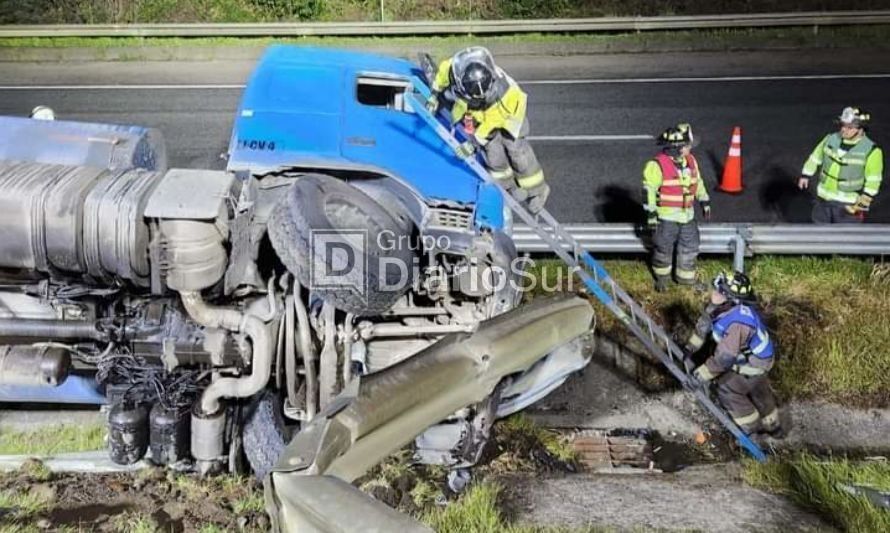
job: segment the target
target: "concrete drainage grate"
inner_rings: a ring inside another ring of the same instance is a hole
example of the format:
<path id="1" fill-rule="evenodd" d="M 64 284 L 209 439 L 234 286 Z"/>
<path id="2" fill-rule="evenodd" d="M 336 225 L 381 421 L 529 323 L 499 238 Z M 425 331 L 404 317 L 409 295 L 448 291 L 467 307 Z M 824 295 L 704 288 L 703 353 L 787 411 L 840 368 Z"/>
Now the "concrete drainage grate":
<path id="1" fill-rule="evenodd" d="M 586 430 L 575 433 L 572 439 L 572 445 L 578 456 L 579 463 L 584 471 L 600 473 L 639 473 L 660 472 L 655 466 L 653 447 L 651 441 L 652 435 L 649 430 L 617 429 L 610 430 Z"/>

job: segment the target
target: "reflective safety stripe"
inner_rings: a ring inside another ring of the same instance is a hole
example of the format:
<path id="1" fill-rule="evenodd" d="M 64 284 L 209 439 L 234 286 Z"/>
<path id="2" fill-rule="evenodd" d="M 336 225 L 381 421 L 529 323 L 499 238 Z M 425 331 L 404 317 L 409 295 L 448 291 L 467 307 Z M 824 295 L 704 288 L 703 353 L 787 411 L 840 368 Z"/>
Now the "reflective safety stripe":
<path id="1" fill-rule="evenodd" d="M 685 280 L 694 280 L 695 276 L 695 270 L 688 270 L 677 268 L 676 272 L 677 278 Z"/>
<path id="2" fill-rule="evenodd" d="M 697 334 L 694 333 L 688 340 L 688 344 L 696 348 L 700 348 L 704 343 L 704 339 Z"/>
<path id="3" fill-rule="evenodd" d="M 658 276 L 669 276 L 671 272 L 671 264 L 666 266 L 653 266 L 654 273 Z"/>
<path id="4" fill-rule="evenodd" d="M 767 373 L 767 370 L 762 368 L 754 367 L 750 365 L 733 365 L 732 370 L 737 373 L 741 375 L 748 376 L 759 376 Z"/>
<path id="5" fill-rule="evenodd" d="M 751 352 L 755 355 L 759 355 L 763 353 L 769 346 L 769 335 L 767 331 L 758 329 L 755 335 L 757 339 L 757 343 L 755 345 L 752 341 Z"/>
<path id="6" fill-rule="evenodd" d="M 491 177 L 498 180 L 502 180 L 512 178 L 514 175 L 512 168 L 508 167 L 509 168 L 499 170 L 497 169 L 489 169 L 489 173 Z"/>
<path id="7" fill-rule="evenodd" d="M 764 425 L 768 427 L 777 425 L 779 422 L 779 413 L 777 408 L 768 414 L 763 417 L 762 421 Z"/>
<path id="8" fill-rule="evenodd" d="M 517 182 L 521 188 L 525 189 L 537 186 L 544 182 L 544 175 L 543 170 L 539 170 L 539 171 L 527 176 L 517 178 Z"/>
<path id="9" fill-rule="evenodd" d="M 760 417 L 759 413 L 755 410 L 752 414 L 738 417 L 734 416 L 732 417 L 734 422 L 740 426 L 744 426 L 753 424 L 758 421 Z"/>
<path id="10" fill-rule="evenodd" d="M 668 195 L 662 194 L 659 198 L 663 201 L 680 201 L 682 202 L 688 196 L 680 195 Z"/>
<path id="11" fill-rule="evenodd" d="M 841 192 L 856 192 L 860 190 L 864 184 L 866 178 L 844 180 L 840 180 L 837 177 L 825 175 L 823 179 L 825 180 L 824 185 L 829 189 L 834 189 Z"/>

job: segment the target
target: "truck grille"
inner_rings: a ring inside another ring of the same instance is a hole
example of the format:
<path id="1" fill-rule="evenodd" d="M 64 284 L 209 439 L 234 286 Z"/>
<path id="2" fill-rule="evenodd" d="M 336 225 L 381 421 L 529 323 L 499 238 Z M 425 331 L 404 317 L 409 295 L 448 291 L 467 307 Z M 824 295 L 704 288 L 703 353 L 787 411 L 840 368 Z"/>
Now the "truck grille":
<path id="1" fill-rule="evenodd" d="M 445 228 L 463 230 L 472 230 L 472 212 L 452 209 L 434 208 L 429 211 L 429 223 L 426 225 L 431 228 Z"/>

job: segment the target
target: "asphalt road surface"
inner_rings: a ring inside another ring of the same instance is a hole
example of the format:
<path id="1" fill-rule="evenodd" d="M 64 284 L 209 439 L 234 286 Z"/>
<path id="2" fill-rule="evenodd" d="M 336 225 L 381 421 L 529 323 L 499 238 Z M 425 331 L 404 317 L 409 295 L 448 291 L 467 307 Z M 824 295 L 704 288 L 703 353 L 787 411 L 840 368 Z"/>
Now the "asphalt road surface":
<path id="1" fill-rule="evenodd" d="M 628 222 L 640 216 L 641 168 L 656 152 L 654 136 L 676 122 L 690 122 L 702 142 L 695 151 L 712 194 L 715 222 L 808 222 L 812 194 L 795 189 L 801 165 L 820 138 L 834 128 L 833 119 L 845 105 L 857 105 L 871 111 L 875 123 L 870 134 L 879 144 L 890 142 L 890 60 L 885 54 L 856 51 L 855 67 L 841 53 L 830 51 L 669 54 L 551 57 L 507 57 L 501 62 L 529 92 L 533 143 L 553 189 L 549 207 L 564 222 Z M 145 125 L 163 130 L 172 167 L 221 168 L 242 86 L 253 65 L 243 62 L 34 64 L 0 63 L 0 114 L 22 115 L 38 104 L 53 106 L 60 118 Z M 736 197 L 715 191 L 734 125 L 743 130 L 744 192 Z M 888 184 L 875 202 L 870 221 L 890 223 L 890 188 Z"/>

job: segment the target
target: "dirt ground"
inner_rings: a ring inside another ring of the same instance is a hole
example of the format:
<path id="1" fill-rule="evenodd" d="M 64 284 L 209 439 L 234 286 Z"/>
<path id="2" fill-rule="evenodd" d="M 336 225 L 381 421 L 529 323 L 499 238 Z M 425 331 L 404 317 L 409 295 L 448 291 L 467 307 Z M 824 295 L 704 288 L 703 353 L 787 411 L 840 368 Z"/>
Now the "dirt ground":
<path id="1" fill-rule="evenodd" d="M 15 527 L 33 527 L 45 531 L 58 531 L 135 532 L 237 531 L 258 532 L 268 530 L 269 523 L 262 506 L 262 491 L 252 480 L 227 478 L 203 480 L 158 469 L 151 469 L 132 474 L 49 474 L 43 471 L 36 475 L 24 470 L 0 476 L 0 492 L 7 507 L 0 506 L 0 531 L 15 531 Z"/>
<path id="2" fill-rule="evenodd" d="M 645 428 L 657 431 L 667 437 L 690 440 L 699 432 L 704 431 L 714 435 L 724 434 L 712 417 L 703 411 L 689 394 L 678 390 L 655 393 L 648 393 L 612 363 L 596 357 L 583 371 L 572 376 L 562 387 L 527 411 L 533 420 L 543 427 L 564 428 Z M 890 409 L 861 409 L 814 401 L 796 401 L 779 406 L 783 423 L 789 430 L 787 437 L 779 442 L 771 440 L 769 444 L 777 449 L 804 449 L 820 452 L 843 452 L 885 454 L 890 450 Z"/>

